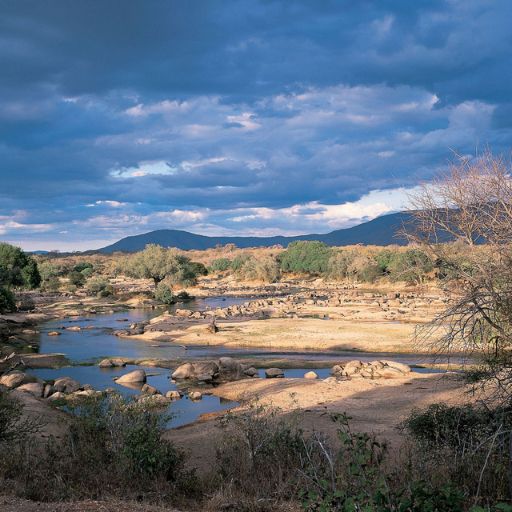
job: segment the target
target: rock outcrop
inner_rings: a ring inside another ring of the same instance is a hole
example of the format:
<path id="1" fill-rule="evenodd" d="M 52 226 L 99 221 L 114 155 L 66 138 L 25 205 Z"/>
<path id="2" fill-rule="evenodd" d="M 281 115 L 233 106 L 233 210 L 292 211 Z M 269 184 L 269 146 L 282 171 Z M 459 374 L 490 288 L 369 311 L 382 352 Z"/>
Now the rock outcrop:
<path id="1" fill-rule="evenodd" d="M 369 362 L 355 360 L 342 364 L 336 365 L 331 369 L 331 373 L 336 379 L 351 378 L 363 378 L 372 379 L 383 378 L 387 379 L 401 377 L 405 376 L 411 372 L 411 368 L 406 364 L 385 360 L 380 360 Z"/>
<path id="2" fill-rule="evenodd" d="M 172 374 L 172 379 L 177 380 L 190 380 L 208 383 L 216 383 L 225 382 L 255 377 L 259 374 L 255 368 L 244 365 L 232 358 L 228 357 L 223 357 L 216 361 L 198 361 L 185 363 L 178 367 Z"/>

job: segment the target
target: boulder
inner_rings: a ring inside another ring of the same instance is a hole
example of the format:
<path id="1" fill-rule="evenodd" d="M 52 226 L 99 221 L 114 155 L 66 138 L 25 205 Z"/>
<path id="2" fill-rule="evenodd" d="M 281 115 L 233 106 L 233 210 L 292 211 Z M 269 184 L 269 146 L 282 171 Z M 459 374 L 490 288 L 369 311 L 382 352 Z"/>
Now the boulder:
<path id="1" fill-rule="evenodd" d="M 54 387 L 55 391 L 59 392 L 68 393 L 73 393 L 81 389 L 81 384 L 76 380 L 69 377 L 62 377 L 54 381 Z"/>
<path id="2" fill-rule="evenodd" d="M 284 378 L 284 372 L 282 369 L 278 368 L 269 368 L 265 370 L 265 374 L 266 378 Z"/>
<path id="3" fill-rule="evenodd" d="M 343 370 L 345 374 L 349 376 L 357 373 L 363 368 L 364 364 L 362 361 L 361 361 L 353 360 L 355 361 L 350 361 L 346 364 L 344 365 Z"/>
<path id="4" fill-rule="evenodd" d="M 49 336 L 60 336 L 61 334 L 60 332 L 56 331 L 51 331 L 46 334 Z"/>
<path id="5" fill-rule="evenodd" d="M 141 369 L 135 370 L 119 377 L 116 379 L 116 383 L 121 384 L 143 383 L 147 380 L 145 371 Z"/>
<path id="6" fill-rule="evenodd" d="M 104 359 L 97 365 L 101 368 L 126 367 L 126 363 L 123 360 L 118 358 L 113 358 L 115 359 Z"/>
<path id="7" fill-rule="evenodd" d="M 165 397 L 171 400 L 177 400 L 181 399 L 181 393 L 177 390 L 169 390 L 165 395 Z"/>
<path id="8" fill-rule="evenodd" d="M 66 395 L 64 393 L 60 392 L 56 392 L 52 394 L 48 397 L 49 402 L 50 401 L 57 401 L 64 400 L 66 399 Z"/>
<path id="9" fill-rule="evenodd" d="M 191 400 L 198 400 L 202 399 L 202 393 L 198 391 L 192 391 L 191 393 L 190 391 L 188 395 Z"/>
<path id="10" fill-rule="evenodd" d="M 385 360 L 384 360 L 377 361 L 385 366 L 393 368 L 405 374 L 411 372 L 411 367 L 405 364 L 393 361 Z"/>
<path id="11" fill-rule="evenodd" d="M 186 363 L 178 367 L 172 374 L 172 379 L 179 380 L 196 380 L 209 381 L 215 379 L 219 374 L 219 366 L 216 362 L 210 361 L 198 361 L 193 363 Z"/>
<path id="12" fill-rule="evenodd" d="M 304 374 L 304 378 L 309 379 L 318 379 L 318 376 L 316 372 L 312 371 L 309 371 Z"/>
<path id="13" fill-rule="evenodd" d="M 157 388 L 148 384 L 144 384 L 141 389 L 141 391 L 143 394 L 150 395 L 154 395 L 161 394 L 158 390 Z"/>
<path id="14" fill-rule="evenodd" d="M 47 398 L 54 394 L 55 393 L 55 389 L 53 385 L 49 384 L 46 384 L 44 387 L 43 394 L 43 398 Z"/>
<path id="15" fill-rule="evenodd" d="M 23 384 L 17 388 L 17 390 L 25 392 L 27 392 L 38 398 L 40 398 L 43 396 L 44 386 L 42 383 L 38 382 L 31 382 L 33 383 L 29 383 Z"/>
<path id="16" fill-rule="evenodd" d="M 259 373 L 257 369 L 253 367 L 249 367 L 243 371 L 244 375 L 245 375 L 252 378 L 253 377 L 255 377 L 259 375 Z"/>
<path id="17" fill-rule="evenodd" d="M 0 377 L 0 384 L 10 389 L 17 387 L 23 384 L 23 383 L 27 382 L 25 373 L 20 371 L 14 370 Z"/>

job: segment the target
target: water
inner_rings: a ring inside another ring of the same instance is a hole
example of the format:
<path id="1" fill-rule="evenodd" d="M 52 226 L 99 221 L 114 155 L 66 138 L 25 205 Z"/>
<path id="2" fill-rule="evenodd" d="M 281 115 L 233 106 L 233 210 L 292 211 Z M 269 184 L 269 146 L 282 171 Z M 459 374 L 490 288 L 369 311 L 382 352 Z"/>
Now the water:
<path id="1" fill-rule="evenodd" d="M 257 360 L 263 358 L 294 360 L 328 361 L 334 363 L 352 360 L 372 361 L 378 359 L 391 359 L 412 365 L 433 362 L 432 358 L 422 355 L 383 354 L 343 351 L 318 351 L 314 350 L 290 351 L 278 349 L 240 347 L 230 348 L 202 345 L 184 347 L 174 342 L 152 342 L 118 337 L 113 334 L 114 330 L 123 329 L 132 323 L 146 321 L 161 314 L 163 310 L 132 309 L 126 311 L 103 315 L 86 315 L 79 317 L 51 321 L 42 325 L 39 343 L 39 353 L 62 353 L 74 363 L 94 363 L 106 357 L 119 357 L 135 359 L 214 359 L 224 356 Z M 91 384 L 94 389 L 103 390 L 110 387 L 127 396 L 137 395 L 139 390 L 117 385 L 112 379 L 138 367 L 100 369 L 97 365 L 85 366 L 76 365 L 67 368 L 33 370 L 34 375 L 49 381 L 67 375 L 84 384 Z M 239 404 L 211 395 L 204 395 L 201 401 L 191 401 L 186 397 L 169 405 L 169 412 L 173 414 L 168 426 L 176 427 L 195 421 L 201 414 L 226 410 Z M 239 304 L 253 299 L 236 297 L 215 297 L 195 300 L 188 303 L 172 306 L 170 310 L 179 309 L 202 310 Z M 145 369 L 148 376 L 148 383 L 163 393 L 178 388 L 169 379 L 170 370 L 150 367 Z M 304 374 L 313 368 L 285 369 L 284 373 L 286 378 L 303 378 Z M 330 368 L 314 369 L 320 379 L 330 376 Z M 68 331 L 61 327 L 79 326 L 81 331 Z M 48 336 L 48 331 L 59 331 L 61 336 Z M 264 370 L 259 370 L 260 377 L 264 377 Z M 415 369 L 420 372 L 433 370 Z"/>
<path id="2" fill-rule="evenodd" d="M 111 387 L 126 397 L 139 395 L 139 389 L 134 389 L 117 384 L 113 379 L 135 369 L 145 369 L 147 376 L 147 383 L 155 387 L 164 394 L 168 391 L 178 389 L 177 385 L 171 382 L 169 370 L 158 368 L 135 366 L 128 366 L 124 368 L 102 369 L 96 366 L 76 366 L 58 369 L 36 369 L 30 372 L 43 380 L 54 380 L 60 377 L 68 376 L 77 380 L 82 384 L 91 384 L 95 390 L 104 390 Z M 175 428 L 193 422 L 199 418 L 202 414 L 226 410 L 238 406 L 237 402 L 229 401 L 213 395 L 203 395 L 202 400 L 192 401 L 186 396 L 179 400 L 171 402 L 166 411 L 172 416 L 166 425 L 170 428 Z"/>

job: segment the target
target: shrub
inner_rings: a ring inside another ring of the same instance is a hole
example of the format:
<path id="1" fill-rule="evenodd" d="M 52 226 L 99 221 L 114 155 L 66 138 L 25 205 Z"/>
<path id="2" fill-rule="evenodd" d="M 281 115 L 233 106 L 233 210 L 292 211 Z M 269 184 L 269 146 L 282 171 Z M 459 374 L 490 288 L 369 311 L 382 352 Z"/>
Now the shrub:
<path id="1" fill-rule="evenodd" d="M 184 469 L 184 456 L 173 444 L 161 437 L 166 417 L 142 404 L 124 399 L 117 395 L 109 395 L 98 399 L 90 399 L 69 407 L 72 414 L 69 432 L 58 444 L 50 440 L 45 450 L 30 450 L 31 446 L 24 443 L 11 443 L 8 452 L 0 463 L 4 475 L 20 481 L 23 496 L 37 500 L 51 500 L 91 498 L 114 496 L 142 499 L 157 495 L 159 499 L 169 498 L 184 490 L 191 493 L 195 486 L 195 476 Z"/>
<path id="2" fill-rule="evenodd" d="M 240 254 L 233 259 L 231 263 L 231 267 L 234 273 L 240 272 L 244 266 L 248 261 L 252 259 L 252 256 L 251 256 L 247 254 Z"/>
<path id="3" fill-rule="evenodd" d="M 208 275 L 208 270 L 206 266 L 202 263 L 198 262 L 190 262 L 189 266 L 194 276 L 204 276 Z"/>
<path id="4" fill-rule="evenodd" d="M 280 272 L 279 265 L 276 260 L 276 259 L 270 256 L 264 256 L 260 258 L 250 257 L 244 260 L 242 264 L 235 273 L 235 276 L 240 279 L 257 280 L 270 283 L 278 281 L 280 277 Z"/>
<path id="5" fill-rule="evenodd" d="M 285 272 L 293 272 L 302 273 L 321 274 L 327 272 L 329 260 L 332 254 L 332 249 L 323 242 L 313 241 L 297 241 L 291 243 L 285 251 L 279 255 L 279 259 L 281 270 Z"/>
<path id="6" fill-rule="evenodd" d="M 154 295 L 155 300 L 163 304 L 170 305 L 175 303 L 174 295 L 171 288 L 165 283 L 162 282 L 157 285 Z"/>
<path id="7" fill-rule="evenodd" d="M 211 263 L 210 268 L 212 272 L 224 272 L 230 269 L 232 261 L 227 258 L 217 258 Z"/>
<path id="8" fill-rule="evenodd" d="M 88 280 L 86 284 L 86 288 L 90 293 L 98 296 L 99 297 L 107 297 L 113 295 L 113 288 L 107 280 L 101 277 L 95 277 Z"/>
<path id="9" fill-rule="evenodd" d="M 0 313 L 6 313 L 15 311 L 16 307 L 14 294 L 8 289 L 0 286 Z"/>
<path id="10" fill-rule="evenodd" d="M 80 272 L 76 271 L 71 271 L 68 276 L 69 282 L 72 286 L 78 287 L 78 288 L 83 286 L 86 280 L 85 276 Z"/>
<path id="11" fill-rule="evenodd" d="M 342 249 L 337 249 L 339 250 L 334 250 L 328 262 L 327 273 L 330 278 L 338 280 L 343 280 L 349 277 L 349 270 L 350 266 L 356 255 L 356 252 L 352 250 Z"/>
<path id="12" fill-rule="evenodd" d="M 41 278 L 38 269 L 37 264 L 34 259 L 23 252 L 20 248 L 4 243 L 0 243 L 0 285 L 8 287 L 23 287 L 31 289 L 35 288 L 40 285 Z"/>
<path id="13" fill-rule="evenodd" d="M 433 270 L 434 266 L 427 254 L 420 250 L 416 249 L 412 249 L 405 252 L 396 253 L 391 259 L 387 267 L 392 281 L 404 281 L 413 284 L 418 284 L 424 281 L 427 274 Z"/>

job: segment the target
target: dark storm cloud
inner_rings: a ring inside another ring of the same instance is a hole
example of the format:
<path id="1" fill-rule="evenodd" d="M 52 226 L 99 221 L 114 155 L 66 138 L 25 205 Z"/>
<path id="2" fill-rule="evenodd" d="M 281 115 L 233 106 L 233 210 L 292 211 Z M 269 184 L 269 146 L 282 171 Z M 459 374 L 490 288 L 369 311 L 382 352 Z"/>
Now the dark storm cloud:
<path id="1" fill-rule="evenodd" d="M 512 39 L 509 30 L 512 8 L 510 1 L 315 1 L 236 0 L 224 1 L 56 1 L 0 0 L 0 153 L 2 184 L 0 191 L 0 236 L 26 244 L 31 240 L 71 247 L 79 239 L 99 243 L 129 233 L 169 226 L 212 232 L 279 230 L 283 232 L 322 231 L 399 207 L 397 200 L 371 191 L 396 188 L 396 198 L 446 164 L 452 149 L 464 154 L 488 144 L 494 151 L 507 151 L 511 144 Z"/>

